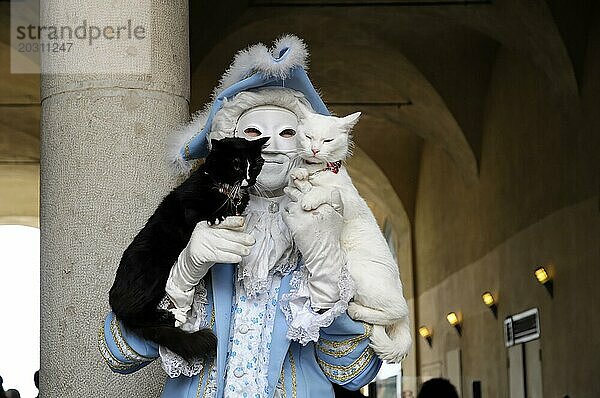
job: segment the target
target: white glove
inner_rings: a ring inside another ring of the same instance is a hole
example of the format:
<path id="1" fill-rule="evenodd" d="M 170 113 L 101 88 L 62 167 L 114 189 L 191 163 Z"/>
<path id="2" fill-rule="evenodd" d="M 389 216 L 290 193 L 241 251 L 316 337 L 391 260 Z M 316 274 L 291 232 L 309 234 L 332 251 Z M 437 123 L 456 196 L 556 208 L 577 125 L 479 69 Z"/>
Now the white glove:
<path id="1" fill-rule="evenodd" d="M 166 292 L 176 308 L 168 309 L 175 315 L 177 327 L 183 324 L 192 305 L 195 287 L 215 263 L 239 263 L 242 257 L 250 254 L 250 248 L 255 242 L 254 237 L 244 232 L 244 218 L 240 216 L 227 217 L 221 224 L 211 226 L 205 221 L 199 222 L 192 233 L 189 243 L 179 256 L 177 262 L 171 269 L 166 286 Z"/>
<path id="2" fill-rule="evenodd" d="M 295 242 L 302 254 L 306 267 L 309 272 L 308 286 L 312 306 L 315 311 L 331 308 L 339 299 L 339 289 L 338 284 L 342 268 L 345 264 L 345 254 L 341 246 L 340 239 L 343 226 L 343 204 L 339 190 L 330 188 L 325 200 L 313 210 L 305 212 L 301 205 L 304 195 L 313 188 L 308 181 L 302 181 L 294 180 L 295 185 L 300 188 L 287 187 L 283 190 L 292 200 L 286 207 L 283 218 L 291 232 Z"/>

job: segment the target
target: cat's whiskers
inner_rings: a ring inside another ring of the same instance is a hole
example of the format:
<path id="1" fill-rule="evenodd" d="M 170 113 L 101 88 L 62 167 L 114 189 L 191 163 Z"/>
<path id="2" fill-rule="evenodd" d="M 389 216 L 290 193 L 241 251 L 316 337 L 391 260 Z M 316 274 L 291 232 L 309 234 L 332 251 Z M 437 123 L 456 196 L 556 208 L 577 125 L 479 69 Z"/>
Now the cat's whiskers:
<path id="1" fill-rule="evenodd" d="M 242 182 L 238 182 L 234 187 L 233 194 L 233 198 L 240 202 L 241 198 L 240 192 L 242 187 L 241 186 Z"/>
<path id="2" fill-rule="evenodd" d="M 251 192 L 252 194 L 258 196 L 263 196 L 263 194 L 259 187 L 255 186 L 253 186 Z"/>
<path id="3" fill-rule="evenodd" d="M 266 197 L 273 196 L 273 191 L 268 188 L 262 184 L 258 181 L 256 181 L 254 187 L 256 190 L 258 194 L 258 196 Z"/>
<path id="4" fill-rule="evenodd" d="M 264 196 L 264 192 L 265 193 L 261 186 L 259 182 L 257 181 L 252 188 L 254 194 L 257 194 L 257 196 Z"/>
<path id="5" fill-rule="evenodd" d="M 218 213 L 224 206 L 230 204 L 230 200 L 229 197 L 226 196 L 225 200 L 224 201 L 213 213 L 214 214 Z"/>
<path id="6" fill-rule="evenodd" d="M 297 151 L 292 154 L 295 155 L 290 158 L 290 170 L 300 165 L 303 158 L 302 156 L 304 151 L 300 150 L 295 150 Z"/>
<path id="7" fill-rule="evenodd" d="M 242 182 L 240 181 L 235 184 L 219 183 L 217 186 L 218 191 L 225 196 L 225 200 L 214 213 L 216 213 L 222 209 L 226 205 L 228 210 L 234 210 L 237 214 L 238 209 L 242 202 L 243 193 L 241 193 L 242 187 Z"/>

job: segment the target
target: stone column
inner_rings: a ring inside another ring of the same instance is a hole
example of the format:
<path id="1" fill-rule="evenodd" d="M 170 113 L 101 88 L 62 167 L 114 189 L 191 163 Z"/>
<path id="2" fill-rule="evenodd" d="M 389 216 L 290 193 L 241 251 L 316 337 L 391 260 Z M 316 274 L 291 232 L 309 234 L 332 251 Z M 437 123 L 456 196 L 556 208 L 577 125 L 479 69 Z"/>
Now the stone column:
<path id="1" fill-rule="evenodd" d="M 46 69 L 80 67 L 89 71 L 84 74 L 65 73 L 42 76 L 41 147 L 41 397 L 158 397 L 165 377 L 157 362 L 135 374 L 124 376 L 113 374 L 104 363 L 97 348 L 99 326 L 108 310 L 108 293 L 123 251 L 153 212 L 161 199 L 176 182 L 169 174 L 165 156 L 167 139 L 174 129 L 188 117 L 189 85 L 188 2 L 183 0 L 128 1 L 85 2 L 70 0 L 42 1 L 41 25 L 79 24 L 82 18 L 106 20 L 106 14 L 127 20 L 143 13 L 150 14 L 148 30 L 151 34 L 151 56 L 148 74 L 127 75 L 117 68 L 110 72 L 95 73 L 88 63 L 97 61 L 75 56 L 67 63 L 54 56 L 43 57 Z M 123 55 L 112 52 L 117 49 L 107 46 L 102 51 L 107 60 Z"/>

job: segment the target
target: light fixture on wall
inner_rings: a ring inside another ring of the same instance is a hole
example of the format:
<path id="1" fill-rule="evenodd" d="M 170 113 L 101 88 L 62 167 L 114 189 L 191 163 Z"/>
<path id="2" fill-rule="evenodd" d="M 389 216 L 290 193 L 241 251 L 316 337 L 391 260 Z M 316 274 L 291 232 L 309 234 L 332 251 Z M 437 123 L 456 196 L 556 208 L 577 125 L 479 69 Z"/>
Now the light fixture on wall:
<path id="1" fill-rule="evenodd" d="M 425 339 L 430 347 L 432 346 L 432 330 L 425 326 L 421 326 L 418 330 L 419 334 Z"/>
<path id="2" fill-rule="evenodd" d="M 543 285 L 549 293 L 552 298 L 553 296 L 553 277 L 551 272 L 548 267 L 541 266 L 537 268 L 534 272 L 535 277 L 539 283 Z"/>
<path id="3" fill-rule="evenodd" d="M 462 336 L 462 322 L 460 317 L 458 313 L 453 312 L 449 312 L 451 313 L 448 313 L 446 318 L 450 325 L 454 327 L 457 330 L 458 334 Z"/>
<path id="4" fill-rule="evenodd" d="M 495 318 L 497 318 L 497 301 L 496 299 L 491 292 L 487 291 L 482 294 L 482 299 L 484 303 L 492 312 Z"/>

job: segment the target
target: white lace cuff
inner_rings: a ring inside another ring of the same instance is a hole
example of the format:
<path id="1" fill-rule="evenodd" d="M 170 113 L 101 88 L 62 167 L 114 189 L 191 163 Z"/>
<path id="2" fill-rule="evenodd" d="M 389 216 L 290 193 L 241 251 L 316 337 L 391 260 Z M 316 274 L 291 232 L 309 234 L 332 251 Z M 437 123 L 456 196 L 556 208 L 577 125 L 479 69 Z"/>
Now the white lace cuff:
<path id="1" fill-rule="evenodd" d="M 195 359 L 189 362 L 174 352 L 163 346 L 159 346 L 159 351 L 162 367 L 170 378 L 175 378 L 183 375 L 189 377 L 199 374 L 202 370 L 204 365 L 204 361 L 200 359 Z M 185 322 L 179 328 L 187 332 L 193 332 L 210 327 L 211 320 L 207 316 L 206 310 L 207 298 L 207 292 L 202 279 L 199 284 L 196 286 L 192 305 Z M 166 304 L 161 302 L 161 307 Z"/>
<path id="2" fill-rule="evenodd" d="M 182 375 L 189 377 L 199 374 L 202 370 L 205 362 L 199 359 L 193 359 L 191 363 L 187 361 L 174 352 L 163 346 L 159 346 L 159 351 L 162 367 L 170 378 L 176 378 Z"/>
<path id="3" fill-rule="evenodd" d="M 288 326 L 287 338 L 298 342 L 303 345 L 311 341 L 316 342 L 319 338 L 319 332 L 320 328 L 330 326 L 334 319 L 338 316 L 346 311 L 348 307 L 348 303 L 355 293 L 355 285 L 345 266 L 341 270 L 338 286 L 340 292 L 339 299 L 332 307 L 322 313 L 315 312 L 312 308 L 308 286 L 308 271 L 304 265 L 299 270 L 295 271 L 290 282 L 292 288 L 290 293 L 282 295 L 280 302 L 281 308 L 285 316 Z"/>

